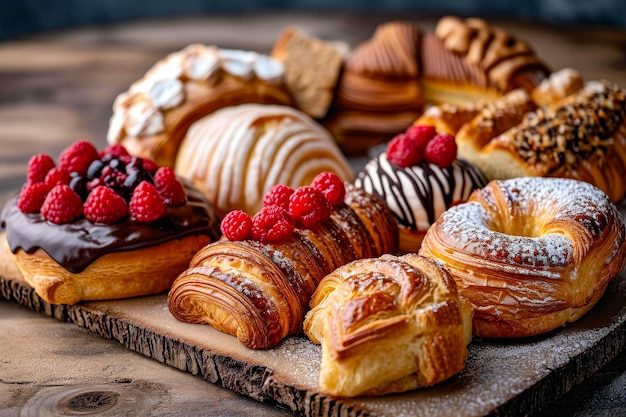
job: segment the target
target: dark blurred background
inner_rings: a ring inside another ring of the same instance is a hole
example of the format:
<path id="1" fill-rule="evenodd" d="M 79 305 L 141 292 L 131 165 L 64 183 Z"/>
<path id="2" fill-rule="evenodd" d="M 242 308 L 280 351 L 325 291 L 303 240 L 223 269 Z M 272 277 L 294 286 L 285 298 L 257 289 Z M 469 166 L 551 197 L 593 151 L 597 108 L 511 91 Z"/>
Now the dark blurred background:
<path id="1" fill-rule="evenodd" d="M 401 11 L 422 12 L 433 15 L 454 14 L 462 16 L 479 15 L 483 17 L 501 17 L 552 23 L 579 23 L 626 27 L 626 0 L 419 0 L 151 0 L 147 1 L 109 0 L 1 0 L 0 5 L 0 40 L 45 30 L 65 28 L 85 24 L 97 24 L 168 15 L 178 15 L 232 13 L 247 13 L 289 10 L 314 10 L 374 12 L 379 11 Z"/>

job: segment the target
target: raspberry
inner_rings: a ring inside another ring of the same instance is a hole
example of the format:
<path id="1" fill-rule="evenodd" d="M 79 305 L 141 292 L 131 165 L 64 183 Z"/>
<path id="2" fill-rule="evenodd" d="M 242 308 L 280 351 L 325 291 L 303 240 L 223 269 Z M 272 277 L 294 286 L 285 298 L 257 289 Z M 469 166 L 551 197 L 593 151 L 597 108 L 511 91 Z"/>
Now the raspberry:
<path id="1" fill-rule="evenodd" d="M 427 161 L 440 167 L 441 168 L 445 168 L 450 167 L 456 158 L 457 154 L 457 147 L 454 136 L 445 133 L 436 135 L 428 144 L 424 152 L 424 156 Z"/>
<path id="2" fill-rule="evenodd" d="M 265 206 L 273 205 L 277 205 L 284 208 L 286 210 L 288 210 L 290 196 L 293 194 L 294 190 L 290 187 L 282 184 L 278 184 L 270 188 L 264 197 L 263 202 Z"/>
<path id="3" fill-rule="evenodd" d="M 172 168 L 168 167 L 161 167 L 155 172 L 153 180 L 156 188 L 161 196 L 167 204 L 178 205 L 184 204 L 186 200 L 186 193 L 181 183 L 177 178 Z"/>
<path id="4" fill-rule="evenodd" d="M 417 142 L 418 145 L 422 151 L 426 148 L 427 144 L 434 138 L 437 132 L 434 126 L 426 125 L 414 125 L 409 127 L 406 131 L 406 135 L 413 140 Z"/>
<path id="5" fill-rule="evenodd" d="M 143 169 L 147 171 L 152 174 L 156 172 L 159 167 L 159 165 L 155 162 L 149 159 L 143 157 L 142 161 L 143 165 Z"/>
<path id="6" fill-rule="evenodd" d="M 122 157 L 129 156 L 128 152 L 124 146 L 119 144 L 115 144 L 109 146 L 98 154 L 100 159 L 104 157 L 106 155 L 112 155 L 118 157 Z"/>
<path id="7" fill-rule="evenodd" d="M 418 142 L 414 140 L 406 134 L 403 133 L 396 136 L 387 144 L 387 159 L 391 162 L 403 168 L 415 165 L 423 161 L 423 151 Z"/>
<path id="8" fill-rule="evenodd" d="M 132 194 L 129 204 L 129 213 L 136 221 L 146 223 L 153 222 L 163 217 L 166 212 L 166 205 L 164 201 L 153 184 L 143 180 L 135 189 Z"/>
<path id="9" fill-rule="evenodd" d="M 292 218 L 284 208 L 274 205 L 265 206 L 257 213 L 253 216 L 252 223 L 253 221 L 251 232 L 252 238 L 263 243 L 281 243 L 291 235 L 295 228 Z"/>
<path id="10" fill-rule="evenodd" d="M 45 154 L 37 154 L 32 157 L 29 161 L 27 171 L 27 181 L 32 183 L 37 182 L 41 182 L 45 181 L 46 174 L 53 168 L 56 166 L 53 160 L 49 155 Z"/>
<path id="11" fill-rule="evenodd" d="M 122 188 L 128 175 L 120 171 L 107 165 L 101 170 L 100 178 L 104 184 L 110 187 L 118 190 Z"/>
<path id="12" fill-rule="evenodd" d="M 18 198 L 17 205 L 21 212 L 26 213 L 39 213 L 47 194 L 51 190 L 47 183 L 43 182 L 36 182 L 34 183 L 27 183 L 22 189 Z"/>
<path id="13" fill-rule="evenodd" d="M 127 214 L 128 210 L 126 202 L 122 197 L 110 188 L 105 186 L 97 186 L 88 196 L 84 204 L 84 214 L 87 219 L 94 223 L 112 224 L 124 218 Z"/>
<path id="14" fill-rule="evenodd" d="M 41 213 L 45 219 L 53 223 L 58 224 L 68 223 L 80 216 L 83 212 L 83 204 L 79 196 L 67 184 L 60 184 L 53 187 L 46 197 L 41 208 Z"/>
<path id="15" fill-rule="evenodd" d="M 86 175 L 90 164 L 95 160 L 100 158 L 99 154 L 94 145 L 87 141 L 82 140 L 74 143 L 62 151 L 59 157 L 59 166 L 63 167 L 68 173 L 77 172 L 82 176 Z"/>
<path id="16" fill-rule="evenodd" d="M 290 196 L 289 212 L 298 226 L 311 229 L 322 223 L 330 217 L 332 207 L 328 199 L 321 192 L 310 186 L 304 186 L 299 188 Z"/>
<path id="17" fill-rule="evenodd" d="M 222 221 L 220 227 L 222 232 L 225 237 L 232 241 L 238 241 L 248 239 L 253 225 L 252 219 L 249 214 L 240 210 L 235 210 L 228 213 L 227 214 Z"/>
<path id="18" fill-rule="evenodd" d="M 345 186 L 343 182 L 336 174 L 329 172 L 322 172 L 315 177 L 311 184 L 312 187 L 321 192 L 329 201 L 331 205 L 335 206 L 344 202 L 345 194 Z"/>
<path id="19" fill-rule="evenodd" d="M 49 170 L 45 178 L 45 181 L 51 188 L 59 184 L 69 184 L 71 180 L 70 174 L 64 169 L 60 167 L 55 167 Z"/>

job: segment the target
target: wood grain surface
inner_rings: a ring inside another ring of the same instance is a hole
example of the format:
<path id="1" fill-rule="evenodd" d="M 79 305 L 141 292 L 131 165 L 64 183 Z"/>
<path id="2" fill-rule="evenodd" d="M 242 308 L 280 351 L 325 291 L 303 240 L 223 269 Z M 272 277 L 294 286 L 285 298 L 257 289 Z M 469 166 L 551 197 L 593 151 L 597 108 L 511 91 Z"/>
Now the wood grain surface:
<path id="1" fill-rule="evenodd" d="M 426 30 L 432 30 L 436 20 L 419 16 L 334 14 L 287 14 L 238 15 L 218 15 L 126 22 L 112 25 L 83 27 L 59 32 L 43 33 L 0 43 L 0 204 L 13 195 L 24 180 L 26 162 L 33 153 L 45 152 L 54 155 L 77 139 L 88 139 L 103 148 L 113 100 L 163 55 L 195 42 L 268 52 L 281 29 L 288 25 L 297 25 L 311 33 L 326 39 L 338 39 L 354 44 L 369 37 L 378 23 L 400 17 L 416 22 Z M 88 416 L 90 410 L 102 415 L 278 415 L 291 413 L 271 404 L 265 404 L 233 393 L 188 372 L 182 372 L 131 351 L 129 346 L 97 336 L 74 324 L 64 323 L 20 306 L 19 302 L 0 300 L 0 416 L 29 415 L 59 415 L 80 412 Z M 572 341 L 564 340 L 562 353 L 568 356 L 570 367 L 556 369 L 568 375 L 529 388 L 505 415 L 626 415 L 626 356 L 624 352 L 597 372 L 598 368 L 622 350 L 624 329 L 620 329 L 612 344 L 602 345 L 600 358 L 567 352 Z M 493 22 L 529 41 L 553 68 L 574 67 L 588 79 L 604 78 L 626 87 L 626 34 L 624 30 L 599 27 L 548 27 L 525 22 Z M 544 360 L 545 369 L 554 370 L 547 357 L 536 356 L 533 360 Z M 623 279 L 614 289 L 619 295 L 624 288 Z M 573 325 L 567 332 L 582 330 Z M 582 376 L 585 383 L 574 386 Z M 19 293 L 24 289 L 10 287 Z M 557 398 L 569 390 L 569 395 Z"/>

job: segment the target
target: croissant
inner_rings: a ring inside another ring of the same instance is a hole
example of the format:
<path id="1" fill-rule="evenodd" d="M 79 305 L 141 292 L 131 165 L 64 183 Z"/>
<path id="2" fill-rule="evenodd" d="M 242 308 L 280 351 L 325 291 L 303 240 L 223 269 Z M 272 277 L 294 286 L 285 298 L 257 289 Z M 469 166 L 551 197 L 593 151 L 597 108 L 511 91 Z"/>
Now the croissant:
<path id="1" fill-rule="evenodd" d="M 468 301 L 458 295 L 453 278 L 445 268 L 427 258 L 414 254 L 400 256 L 384 255 L 379 258 L 357 260 L 338 269 L 324 278 L 314 294 L 310 304 L 312 309 L 306 314 L 304 330 L 311 340 L 322 345 L 320 384 L 322 390 L 338 396 L 377 395 L 405 391 L 438 383 L 454 375 L 464 368 L 464 362 L 468 355 L 467 346 L 471 339 L 472 308 Z"/>
<path id="2" fill-rule="evenodd" d="M 222 240 L 206 246 L 195 255 L 186 271 L 179 275 L 173 284 L 168 297 L 168 307 L 174 317 L 185 322 L 209 324 L 221 331 L 237 336 L 240 342 L 251 349 L 266 349 L 274 346 L 287 336 L 300 333 L 310 299 L 322 278 L 337 268 L 361 257 L 375 257 L 397 250 L 398 238 L 397 225 L 389 209 L 382 201 L 351 185 L 347 185 L 345 202 L 333 209 L 330 219 L 314 229 L 296 229 L 290 239 L 280 244 L 264 244 L 252 240 L 234 241 Z"/>

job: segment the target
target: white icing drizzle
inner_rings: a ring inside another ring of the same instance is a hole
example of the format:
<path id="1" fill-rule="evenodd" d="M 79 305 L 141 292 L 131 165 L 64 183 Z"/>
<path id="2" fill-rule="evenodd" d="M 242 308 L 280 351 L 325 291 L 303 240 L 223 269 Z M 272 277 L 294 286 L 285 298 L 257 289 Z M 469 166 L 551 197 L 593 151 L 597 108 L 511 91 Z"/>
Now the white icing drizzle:
<path id="1" fill-rule="evenodd" d="M 125 135 L 136 137 L 152 135 L 163 132 L 165 128 L 163 111 L 178 106 L 185 101 L 185 84 L 190 81 L 200 81 L 209 82 L 212 77 L 218 78 L 222 70 L 234 76 L 246 80 L 257 78 L 268 83 L 279 83 L 283 81 L 284 68 L 282 63 L 266 55 L 248 51 L 225 49 L 193 43 L 180 51 L 170 54 L 147 71 L 144 77 L 132 84 L 128 90 L 117 97 L 113 106 L 113 114 L 110 120 L 107 141 L 111 144 L 119 143 Z"/>
<path id="2" fill-rule="evenodd" d="M 402 168 L 389 162 L 385 151 L 367 163 L 363 171 L 357 174 L 355 185 L 379 197 L 387 203 L 400 225 L 411 230 L 426 231 L 443 212 L 453 204 L 466 201 L 472 191 L 486 185 L 486 180 L 480 171 L 473 165 L 461 159 L 456 159 L 451 167 L 442 169 L 432 164 L 424 163 L 406 168 Z"/>
<path id="3" fill-rule="evenodd" d="M 181 144 L 175 166 L 176 172 L 183 177 L 193 180 L 215 205 L 217 209 L 224 212 L 235 209 L 240 209 L 252 214 L 260 209 L 264 195 L 270 187 L 279 183 L 294 187 L 310 183 L 314 176 L 323 171 L 334 172 L 345 180 L 352 180 L 352 170 L 329 132 L 318 123 L 303 113 L 291 107 L 275 105 L 244 104 L 223 108 L 197 121 L 191 126 Z"/>

